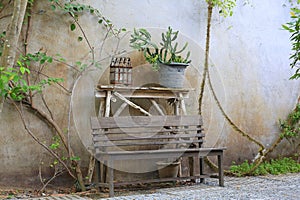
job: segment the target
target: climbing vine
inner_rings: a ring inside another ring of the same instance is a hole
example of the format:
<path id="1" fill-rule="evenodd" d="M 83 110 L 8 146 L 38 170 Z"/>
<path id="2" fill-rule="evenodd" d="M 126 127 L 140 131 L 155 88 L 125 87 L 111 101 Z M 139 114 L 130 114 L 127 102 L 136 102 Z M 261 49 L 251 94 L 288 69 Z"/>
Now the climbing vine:
<path id="1" fill-rule="evenodd" d="M 9 35 L 16 30 L 10 30 L 13 26 L 10 25 L 7 30 L 0 34 L 0 55 L 1 59 L 0 70 L 0 101 L 4 100 L 13 105 L 19 114 L 22 123 L 27 133 L 53 157 L 50 167 L 54 169 L 53 177 L 47 180 L 44 179 L 41 173 L 41 168 L 46 166 L 41 164 L 39 176 L 43 186 L 41 190 L 42 192 L 48 184 L 58 176 L 65 172 L 76 180 L 76 184 L 80 190 L 85 191 L 85 185 L 91 181 L 93 170 L 89 171 L 86 176 L 83 175 L 80 165 L 80 159 L 74 152 L 70 143 L 71 109 L 71 103 L 69 103 L 68 114 L 68 128 L 63 128 L 55 118 L 48 104 L 44 94 L 44 88 L 50 86 L 56 85 L 68 96 L 70 102 L 75 84 L 86 70 L 93 66 L 98 67 L 100 62 L 95 60 L 95 54 L 94 47 L 91 43 L 85 31 L 84 27 L 80 22 L 80 17 L 86 14 L 93 15 L 96 26 L 100 25 L 106 36 L 104 40 L 109 36 L 117 37 L 124 29 L 115 29 L 111 21 L 103 16 L 100 11 L 89 5 L 80 4 L 75 1 L 49 0 L 49 11 L 53 10 L 53 14 L 68 14 L 71 20 L 69 26 L 71 31 L 78 29 L 80 34 L 74 42 L 81 42 L 85 41 L 89 49 L 89 54 L 92 59 L 85 63 L 81 61 L 75 61 L 74 64 L 68 64 L 68 61 L 59 54 L 53 55 L 48 55 L 46 51 L 47 47 L 42 47 L 40 51 L 32 53 L 28 53 L 28 37 L 31 33 L 30 31 L 32 10 L 35 2 L 31 0 L 26 1 L 16 0 L 13 5 L 8 1 L 0 4 L 0 13 L 7 7 L 14 7 L 14 11 L 12 19 L 15 20 L 16 27 L 18 31 L 23 31 L 24 37 L 20 38 L 19 35 Z M 46 142 L 41 140 L 31 128 L 26 116 L 27 111 L 34 113 L 53 131 L 53 140 Z M 51 77 L 47 74 L 47 70 L 56 65 L 68 69 L 73 78 L 67 85 L 62 78 Z M 12 48 L 12 41 L 17 41 L 23 39 L 24 48 L 23 52 L 17 48 Z M 24 15 L 19 15 L 20 8 L 23 8 Z M 5 13 L 3 18 L 12 16 Z M 16 54 L 20 57 L 14 62 Z M 13 65 L 7 65 L 8 61 Z M 39 106 L 42 101 L 43 107 Z M 65 151 L 65 153 L 58 153 L 61 151 Z M 63 167 L 58 167 L 59 164 Z M 88 176 L 88 179 L 83 178 Z M 94 163 L 92 159 L 91 163 Z"/>
<path id="2" fill-rule="evenodd" d="M 28 3 L 22 20 L 15 20 L 17 27 L 19 31 L 22 28 L 17 25 L 21 23 L 25 33 L 24 46 L 24 52 L 20 53 L 21 49 L 14 49 L 19 55 L 8 55 L 6 51 L 10 44 L 6 44 L 9 37 L 9 28 L 0 34 L 0 55 L 1 59 L 0 70 L 0 83 L 1 97 L 15 106 L 21 118 L 23 125 L 28 133 L 36 142 L 49 152 L 54 159 L 51 163 L 51 167 L 55 168 L 58 164 L 62 165 L 64 170 L 77 181 L 81 190 L 85 190 L 85 182 L 80 167 L 79 158 L 73 151 L 68 138 L 70 130 L 70 118 L 68 120 L 68 128 L 62 128 L 53 116 L 53 112 L 49 107 L 43 93 L 45 87 L 56 85 L 66 93 L 70 100 L 76 82 L 85 70 L 98 64 L 95 58 L 95 48 L 91 43 L 80 21 L 80 17 L 87 13 L 96 17 L 95 23 L 105 28 L 105 36 L 112 35 L 116 37 L 125 29 L 115 29 L 111 21 L 108 19 L 98 10 L 89 5 L 80 4 L 75 1 L 48 0 L 50 4 L 48 8 L 56 13 L 62 12 L 69 15 L 71 20 L 68 26 L 71 31 L 79 30 L 80 34 L 76 39 L 77 42 L 85 42 L 89 49 L 92 60 L 86 64 L 81 61 L 75 61 L 74 64 L 68 64 L 66 60 L 60 54 L 52 55 L 48 55 L 47 52 L 41 51 L 28 53 L 28 35 L 30 35 L 30 27 L 31 11 L 35 2 L 32 0 L 26 1 L 16 0 L 14 3 L 24 6 L 24 2 Z M 230 124 L 233 129 L 246 138 L 260 147 L 258 155 L 253 164 L 244 174 L 250 173 L 256 169 L 262 161 L 284 138 L 288 139 L 294 137 L 299 136 L 299 128 L 300 108 L 299 104 L 287 120 L 281 122 L 282 134 L 268 150 L 264 145 L 243 131 L 234 123 L 223 109 L 211 82 L 209 71 L 210 32 L 213 8 L 218 8 L 219 14 L 225 17 L 232 15 L 236 0 L 205 0 L 208 4 L 208 10 L 206 42 L 205 61 L 199 101 L 199 114 L 202 112 L 203 97 L 205 85 L 208 84 L 214 99 L 226 121 Z M 38 138 L 34 132 L 30 128 L 29 124 L 24 115 L 24 108 L 29 109 L 38 115 L 41 119 L 49 124 L 54 133 L 51 140 L 46 144 Z M 294 9 L 291 16 L 294 21 L 284 26 L 284 28 L 293 34 L 292 41 L 294 41 L 295 54 L 292 67 L 297 68 L 295 78 L 299 78 L 298 57 L 298 48 L 300 39 L 298 35 L 300 10 Z M 53 65 L 54 63 L 58 63 L 72 71 L 73 80 L 69 87 L 63 86 L 63 79 L 59 78 L 49 77 L 43 69 Z M 45 111 L 36 106 L 36 97 L 39 97 L 43 103 Z M 18 57 L 12 66 L 6 66 L 8 56 L 12 58 Z M 52 179 L 44 181 L 41 174 L 40 176 L 43 186 L 42 191 Z M 0 1 L 0 14 L 7 5 Z M 57 150 L 64 150 L 65 154 L 59 155 Z M 53 178 L 59 175 L 61 171 L 54 172 Z M 19 41 L 19 35 L 17 35 L 15 40 L 10 41 Z M 71 117 L 71 105 L 68 110 Z M 0 18 L 12 15 L 1 15 Z M 91 177 L 92 173 L 86 176 Z M 7 1 L 10 5 L 12 1 Z M 26 23 L 23 23 L 25 18 Z"/>
<path id="3" fill-rule="evenodd" d="M 282 138 L 286 138 L 288 139 L 300 136 L 300 106 L 299 102 L 296 106 L 296 107 L 288 116 L 286 120 L 280 120 L 280 125 L 282 132 L 280 136 Z"/>
<path id="4" fill-rule="evenodd" d="M 212 84 L 209 72 L 209 61 L 211 20 L 214 6 L 219 8 L 219 14 L 225 17 L 230 16 L 233 14 L 232 10 L 236 4 L 236 0 L 206 0 L 208 6 L 207 11 L 208 15 L 207 20 L 206 45 L 205 52 L 205 58 L 203 74 L 201 83 L 200 88 L 200 93 L 198 101 L 199 105 L 199 114 L 203 113 L 202 112 L 203 97 L 205 86 L 208 82 L 208 86 L 212 93 L 214 101 L 215 101 L 224 118 L 233 129 L 242 136 L 259 146 L 259 151 L 248 168 L 238 175 L 249 175 L 254 173 L 257 169 L 263 162 L 268 155 L 285 139 L 293 138 L 299 136 L 299 120 L 300 114 L 299 110 L 300 108 L 298 103 L 295 109 L 288 117 L 288 119 L 280 122 L 280 126 L 282 130 L 282 134 L 280 134 L 273 144 L 268 148 L 263 144 L 259 141 L 241 129 L 236 125 L 225 111 L 222 106 L 219 100 Z M 289 58 L 293 59 L 291 64 L 292 68 L 297 68 L 296 73 L 290 78 L 295 79 L 300 77 L 298 63 L 300 59 L 299 53 L 300 45 L 299 33 L 300 17 L 300 10 L 296 8 L 292 8 L 292 12 L 291 13 L 293 21 L 283 25 L 283 28 L 291 32 L 292 34 L 291 38 L 293 46 L 293 50 L 294 54 Z M 212 169 L 217 169 L 217 166 L 213 163 L 206 157 L 206 161 Z M 234 170 L 230 171 L 226 171 L 225 173 L 230 174 L 235 174 Z M 299 4 L 300 0 L 297 0 L 297 4 Z"/>
<path id="5" fill-rule="evenodd" d="M 297 3 L 294 8 L 293 6 L 291 9 L 290 15 L 291 17 L 291 21 L 287 23 L 282 25 L 283 29 L 284 29 L 290 32 L 291 36 L 290 37 L 292 48 L 292 52 L 290 58 L 290 67 L 293 69 L 295 69 L 294 75 L 291 76 L 291 79 L 298 79 L 300 76 L 300 51 L 300 10 L 297 6 L 300 2 L 300 1 L 297 1 Z"/>

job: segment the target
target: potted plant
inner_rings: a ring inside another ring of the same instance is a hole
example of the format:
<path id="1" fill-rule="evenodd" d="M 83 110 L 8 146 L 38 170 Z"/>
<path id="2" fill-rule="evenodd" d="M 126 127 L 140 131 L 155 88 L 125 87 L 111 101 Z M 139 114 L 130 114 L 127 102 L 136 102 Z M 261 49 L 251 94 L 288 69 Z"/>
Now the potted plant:
<path id="1" fill-rule="evenodd" d="M 173 178 L 178 176 L 178 174 L 180 167 L 179 167 L 181 163 L 179 160 L 174 160 L 176 161 L 160 161 L 156 162 L 156 166 L 157 164 L 159 178 Z"/>
<path id="2" fill-rule="evenodd" d="M 166 87 L 175 88 L 179 88 L 183 86 L 184 76 L 184 71 L 191 61 L 189 60 L 190 52 L 187 53 L 185 57 L 182 57 L 182 53 L 186 50 L 188 43 L 187 43 L 180 49 L 178 49 L 178 42 L 176 42 L 178 35 L 179 31 L 174 31 L 169 26 L 167 31 L 161 35 L 161 41 L 159 44 L 155 44 L 152 40 L 151 35 L 146 29 L 135 29 L 131 35 L 130 42 L 130 46 L 133 48 L 143 52 L 146 61 L 152 64 L 153 69 L 159 71 L 159 78 L 160 84 Z"/>

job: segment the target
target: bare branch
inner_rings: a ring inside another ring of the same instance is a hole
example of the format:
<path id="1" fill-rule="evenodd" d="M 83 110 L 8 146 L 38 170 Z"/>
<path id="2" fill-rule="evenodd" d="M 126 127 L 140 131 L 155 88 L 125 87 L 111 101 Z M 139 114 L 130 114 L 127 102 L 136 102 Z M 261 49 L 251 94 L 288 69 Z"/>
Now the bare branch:
<path id="1" fill-rule="evenodd" d="M 27 125 L 25 118 L 23 114 L 22 108 L 22 104 L 20 101 L 21 110 L 19 107 L 16 103 L 15 101 L 11 100 L 12 104 L 14 105 L 18 112 L 21 119 L 23 125 L 28 134 L 40 145 L 46 150 L 61 163 L 68 172 L 71 177 L 75 179 L 77 179 L 76 178 L 65 163 L 59 157 L 55 152 L 42 142 L 40 141 L 30 129 Z"/>

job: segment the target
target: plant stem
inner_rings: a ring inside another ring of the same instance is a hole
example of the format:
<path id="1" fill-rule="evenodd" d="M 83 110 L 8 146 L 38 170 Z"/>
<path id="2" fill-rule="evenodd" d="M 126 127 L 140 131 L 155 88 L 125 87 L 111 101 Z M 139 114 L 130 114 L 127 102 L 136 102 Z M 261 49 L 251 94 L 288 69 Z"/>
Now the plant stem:
<path id="1" fill-rule="evenodd" d="M 203 98 L 205 87 L 207 75 L 209 64 L 209 58 L 210 40 L 210 32 L 211 24 L 212 12 L 213 6 L 211 2 L 208 2 L 208 11 L 207 26 L 206 39 L 205 56 L 204 70 L 203 72 L 202 81 L 200 87 L 200 91 L 198 103 L 199 109 L 198 111 L 200 115 L 202 114 L 202 110 Z"/>
<path id="2" fill-rule="evenodd" d="M 70 176 L 76 179 L 76 178 L 72 173 L 65 163 L 60 159 L 58 155 L 54 152 L 46 145 L 38 139 L 35 135 L 30 129 L 27 125 L 26 120 L 25 122 L 25 117 L 24 117 L 22 109 L 19 108 L 19 107 L 14 100 L 11 100 L 12 103 L 18 112 L 21 119 L 23 125 L 28 134 L 40 145 L 45 149 L 61 163 L 68 172 Z M 22 108 L 22 104 L 20 101 L 20 105 Z"/>

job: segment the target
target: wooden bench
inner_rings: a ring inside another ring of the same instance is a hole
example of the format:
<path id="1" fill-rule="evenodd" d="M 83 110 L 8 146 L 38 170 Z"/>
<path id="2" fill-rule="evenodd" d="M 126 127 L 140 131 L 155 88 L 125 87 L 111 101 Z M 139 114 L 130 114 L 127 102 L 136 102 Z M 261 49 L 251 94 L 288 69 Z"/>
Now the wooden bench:
<path id="1" fill-rule="evenodd" d="M 133 116 L 111 117 L 92 117 L 91 121 L 93 140 L 95 151 L 95 158 L 106 166 L 108 171 L 108 181 L 101 182 L 100 172 L 98 169 L 98 183 L 99 187 L 109 187 L 109 196 L 114 196 L 114 187 L 120 185 L 133 183 L 135 182 L 114 182 L 114 162 L 122 160 L 157 159 L 168 159 L 177 160 L 182 157 L 199 158 L 199 168 L 198 175 L 191 174 L 185 177 L 161 178 L 149 180 L 140 180 L 134 183 L 145 182 L 155 182 L 181 180 L 194 180 L 198 179 L 203 183 L 205 178 L 210 177 L 211 174 L 204 174 L 204 157 L 209 156 L 217 156 L 218 166 L 218 175 L 216 176 L 219 180 L 219 185 L 224 187 L 223 166 L 223 151 L 227 148 L 212 148 L 202 147 L 204 135 L 202 131 L 202 119 L 200 115 L 188 116 L 173 116 Z"/>

